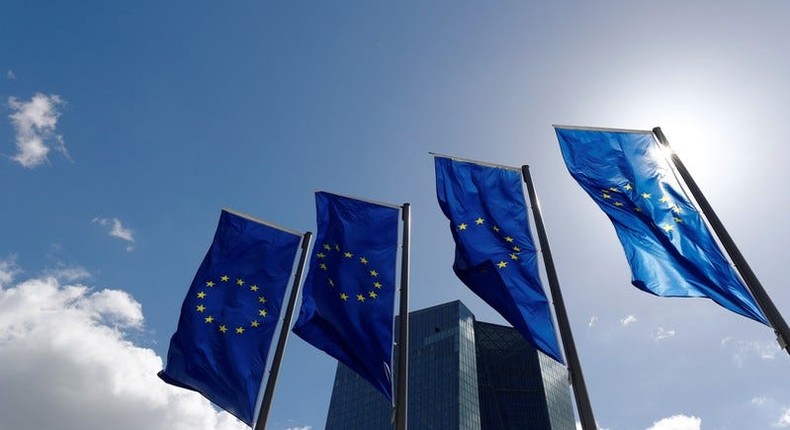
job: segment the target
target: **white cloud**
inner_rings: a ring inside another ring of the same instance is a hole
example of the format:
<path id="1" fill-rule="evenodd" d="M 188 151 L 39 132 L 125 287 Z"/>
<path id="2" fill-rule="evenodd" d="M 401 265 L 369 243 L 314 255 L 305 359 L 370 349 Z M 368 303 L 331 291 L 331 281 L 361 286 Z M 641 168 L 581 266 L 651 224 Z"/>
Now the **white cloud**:
<path id="1" fill-rule="evenodd" d="M 598 321 L 598 317 L 596 316 L 592 316 L 589 321 L 588 326 L 591 327 L 597 323 Z"/>
<path id="2" fill-rule="evenodd" d="M 56 133 L 56 127 L 58 119 L 61 115 L 60 108 L 65 102 L 57 95 L 46 95 L 38 92 L 28 101 L 21 101 L 14 97 L 8 98 L 8 104 L 13 112 L 9 117 L 16 131 L 15 142 L 18 153 L 11 158 L 23 166 L 29 168 L 33 168 L 47 161 L 47 156 L 51 148 L 48 143 L 54 144 L 54 149 L 63 153 L 68 160 L 69 156 L 65 147 L 62 136 Z"/>
<path id="3" fill-rule="evenodd" d="M 638 321 L 636 317 L 633 315 L 628 315 L 628 316 L 620 320 L 620 323 L 623 327 L 628 326 Z"/>
<path id="4" fill-rule="evenodd" d="M 13 71 L 9 69 L 10 70 L 7 70 L 6 76 L 8 80 L 17 80 L 16 76 Z"/>
<path id="5" fill-rule="evenodd" d="M 239 430 L 248 428 L 226 412 L 217 413 L 209 402 L 196 393 L 166 384 L 155 375 L 163 366 L 163 360 L 150 349 L 136 346 L 126 336 L 143 328 L 143 316 L 140 304 L 125 292 L 116 290 L 92 290 L 82 285 L 61 285 L 57 279 L 51 278 L 30 279 L 9 288 L 0 289 L 0 377 L 0 428 L 56 428 L 66 430 L 103 430 L 109 428 L 120 430 L 210 429 Z"/>
<path id="6" fill-rule="evenodd" d="M 660 341 L 669 337 L 673 337 L 676 333 L 675 330 L 669 330 L 662 328 L 664 327 L 659 327 L 655 335 L 654 336 L 654 340 L 656 341 Z"/>
<path id="7" fill-rule="evenodd" d="M 97 223 L 108 228 L 108 233 L 110 236 L 118 238 L 130 243 L 127 247 L 127 251 L 131 251 L 134 249 L 132 245 L 135 240 L 132 230 L 124 226 L 118 218 L 97 218 L 92 219 L 92 223 Z"/>
<path id="8" fill-rule="evenodd" d="M 694 417 L 683 415 L 674 415 L 674 416 L 662 419 L 656 422 L 646 430 L 700 430 L 702 421 L 701 418 Z"/>
<path id="9" fill-rule="evenodd" d="M 783 414 L 780 418 L 776 424 L 776 426 L 782 428 L 786 428 L 790 427 L 790 408 L 786 408 L 783 413 Z"/>

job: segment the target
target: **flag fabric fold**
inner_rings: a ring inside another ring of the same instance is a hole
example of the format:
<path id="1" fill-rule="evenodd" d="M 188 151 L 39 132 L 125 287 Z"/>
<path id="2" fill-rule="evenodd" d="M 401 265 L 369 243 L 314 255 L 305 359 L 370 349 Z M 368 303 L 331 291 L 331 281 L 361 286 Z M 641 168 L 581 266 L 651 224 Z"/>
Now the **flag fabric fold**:
<path id="1" fill-rule="evenodd" d="M 307 342 L 338 360 L 356 372 L 384 394 L 388 400 L 392 400 L 392 368 L 393 324 L 399 220 L 400 210 L 396 207 L 377 204 L 324 192 L 316 192 L 317 220 L 316 241 L 304 286 L 300 314 L 292 331 Z"/>
<path id="2" fill-rule="evenodd" d="M 662 297 L 706 297 L 730 311 L 768 325 L 766 318 L 731 265 L 722 252 L 697 209 L 684 192 L 670 164 L 650 131 L 634 131 L 568 128 L 556 127 L 556 132 L 564 159 L 569 172 L 612 221 L 632 270 L 632 285 L 646 292 Z"/>
<path id="3" fill-rule="evenodd" d="M 232 414 L 248 425 L 252 426 L 256 403 L 266 364 L 268 353 L 302 236 L 231 212 L 222 210 L 213 241 L 194 278 L 182 306 L 178 327 L 170 342 L 166 368 L 158 374 L 167 383 L 196 391 L 218 406 Z"/>
<path id="4" fill-rule="evenodd" d="M 539 278 L 537 251 L 531 234 L 520 172 L 514 169 L 492 166 L 435 156 L 436 186 L 439 205 L 450 222 L 450 227 L 456 246 L 453 270 L 463 283 L 505 318 L 531 344 L 558 362 L 563 363 L 549 302 Z"/>

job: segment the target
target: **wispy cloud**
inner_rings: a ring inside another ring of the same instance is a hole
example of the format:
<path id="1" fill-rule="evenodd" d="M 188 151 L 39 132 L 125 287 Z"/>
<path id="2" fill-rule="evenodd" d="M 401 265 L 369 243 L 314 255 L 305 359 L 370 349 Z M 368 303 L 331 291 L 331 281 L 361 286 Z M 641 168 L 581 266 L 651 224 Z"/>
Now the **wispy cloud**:
<path id="1" fill-rule="evenodd" d="M 10 70 L 7 70 L 6 76 L 8 80 L 17 80 L 16 76 L 13 71 L 9 69 Z"/>
<path id="2" fill-rule="evenodd" d="M 662 328 L 664 327 L 659 327 L 656 332 L 654 336 L 654 340 L 656 341 L 660 341 L 667 338 L 675 336 L 676 333 L 675 330 L 667 329 Z"/>
<path id="3" fill-rule="evenodd" d="M 117 218 L 105 218 L 97 217 L 92 220 L 92 223 L 98 224 L 106 228 L 109 235 L 128 242 L 127 251 L 131 251 L 135 248 L 131 245 L 135 242 L 133 231 L 123 225 L 121 221 Z"/>
<path id="4" fill-rule="evenodd" d="M 0 259 L 0 290 L 6 285 L 10 285 L 13 281 L 16 275 L 22 272 L 21 271 L 16 264 L 16 256 L 12 256 L 5 259 Z"/>
<path id="5" fill-rule="evenodd" d="M 679 414 L 666 418 L 664 418 L 656 422 L 646 430 L 700 430 L 702 420 L 701 418 Z"/>
<path id="6" fill-rule="evenodd" d="M 596 316 L 591 316 L 590 321 L 589 319 L 588 325 L 589 327 L 593 327 L 598 321 L 598 317 Z"/>
<path id="7" fill-rule="evenodd" d="M 721 341 L 721 348 L 732 348 L 732 359 L 738 367 L 742 367 L 751 358 L 756 357 L 762 360 L 773 360 L 781 350 L 776 342 L 765 342 L 736 340 L 731 337 L 727 337 Z"/>
<path id="8" fill-rule="evenodd" d="M 65 103 L 59 96 L 37 93 L 28 101 L 20 100 L 14 97 L 8 98 L 8 104 L 13 112 L 9 117 L 16 133 L 15 142 L 18 153 L 11 158 L 23 166 L 29 168 L 35 167 L 48 160 L 47 155 L 52 148 L 62 153 L 66 158 L 70 159 L 63 140 L 62 136 L 56 133 L 56 126 L 61 113 L 60 109 Z"/>
<path id="9" fill-rule="evenodd" d="M 638 321 L 636 317 L 633 315 L 628 315 L 628 316 L 620 320 L 620 322 L 621 326 L 625 327 L 630 325 L 633 324 Z"/>

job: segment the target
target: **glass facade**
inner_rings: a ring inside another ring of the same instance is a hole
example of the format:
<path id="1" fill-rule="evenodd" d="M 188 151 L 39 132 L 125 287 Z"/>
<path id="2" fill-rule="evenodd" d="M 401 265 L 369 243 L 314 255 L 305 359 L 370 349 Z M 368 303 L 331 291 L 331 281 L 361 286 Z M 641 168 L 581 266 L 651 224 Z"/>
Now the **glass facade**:
<path id="1" fill-rule="evenodd" d="M 483 430 L 528 429 L 574 430 L 575 426 L 566 370 L 563 366 L 535 350 L 512 328 L 474 321 L 474 316 L 459 300 L 410 313 L 409 350 L 409 428 L 419 430 Z M 325 429 L 392 430 L 393 408 L 386 398 L 351 370 L 339 363 L 336 375 Z"/>

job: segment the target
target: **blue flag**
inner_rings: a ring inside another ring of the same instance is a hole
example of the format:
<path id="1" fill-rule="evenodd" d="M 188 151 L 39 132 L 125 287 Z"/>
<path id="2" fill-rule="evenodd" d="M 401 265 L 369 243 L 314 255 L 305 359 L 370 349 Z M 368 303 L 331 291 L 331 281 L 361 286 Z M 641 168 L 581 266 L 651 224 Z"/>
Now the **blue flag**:
<path id="1" fill-rule="evenodd" d="M 613 223 L 631 268 L 633 285 L 646 292 L 662 297 L 706 297 L 734 312 L 768 325 L 767 320 L 721 251 L 696 208 L 684 193 L 670 165 L 650 131 L 620 131 L 593 129 L 555 128 L 564 159 L 571 174 L 607 215 Z"/>
<path id="2" fill-rule="evenodd" d="M 223 210 L 210 248 L 198 270 L 184 300 L 177 329 L 171 340 L 166 368 L 158 374 L 167 383 L 196 391 L 217 405 L 251 426 L 270 345 L 301 238 L 299 234 L 288 232 Z"/>
<path id="3" fill-rule="evenodd" d="M 396 263 L 398 243 L 399 209 L 318 191 L 316 195 L 317 217 L 317 238 L 304 286 L 300 315 L 292 331 L 299 337 L 343 363 L 368 381 L 392 401 L 392 385 L 391 376 Z"/>
<path id="4" fill-rule="evenodd" d="M 549 304 L 539 277 L 536 248 L 531 235 L 521 177 L 517 170 L 454 160 L 436 156 L 435 161 L 437 196 L 442 210 L 449 221 L 456 248 L 453 270 L 462 282 L 504 317 L 531 344 L 558 362 L 563 363 Z"/>

